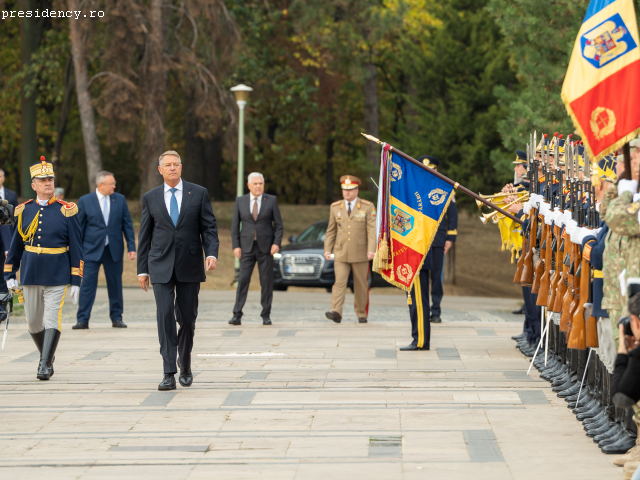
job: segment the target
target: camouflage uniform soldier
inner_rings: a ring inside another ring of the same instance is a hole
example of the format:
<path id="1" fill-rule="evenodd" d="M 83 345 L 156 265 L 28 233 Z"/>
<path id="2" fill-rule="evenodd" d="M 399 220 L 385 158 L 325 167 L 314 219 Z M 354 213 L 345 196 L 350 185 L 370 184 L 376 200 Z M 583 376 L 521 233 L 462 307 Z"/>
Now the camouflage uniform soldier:
<path id="1" fill-rule="evenodd" d="M 344 199 L 331 204 L 329 225 L 326 232 L 324 246 L 324 256 L 327 261 L 331 261 L 331 252 L 334 252 L 335 283 L 332 289 L 331 311 L 326 312 L 326 317 L 337 323 L 341 323 L 342 311 L 349 274 L 353 271 L 354 299 L 354 307 L 360 323 L 367 323 L 369 296 L 368 278 L 369 274 L 369 261 L 373 259 L 376 246 L 375 226 L 376 222 L 376 210 L 372 202 L 357 197 L 360 180 L 352 176 L 344 175 L 340 179 Z"/>

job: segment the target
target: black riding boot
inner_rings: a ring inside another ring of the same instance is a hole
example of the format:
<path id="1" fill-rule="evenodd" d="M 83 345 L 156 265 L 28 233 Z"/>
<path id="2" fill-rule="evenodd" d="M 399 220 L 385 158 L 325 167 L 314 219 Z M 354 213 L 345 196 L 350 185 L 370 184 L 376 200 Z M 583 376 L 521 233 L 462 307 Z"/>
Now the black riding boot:
<path id="1" fill-rule="evenodd" d="M 53 372 L 53 359 L 60 337 L 60 331 L 56 329 L 44 329 L 45 334 L 38 371 L 37 378 L 41 380 L 49 380 Z"/>

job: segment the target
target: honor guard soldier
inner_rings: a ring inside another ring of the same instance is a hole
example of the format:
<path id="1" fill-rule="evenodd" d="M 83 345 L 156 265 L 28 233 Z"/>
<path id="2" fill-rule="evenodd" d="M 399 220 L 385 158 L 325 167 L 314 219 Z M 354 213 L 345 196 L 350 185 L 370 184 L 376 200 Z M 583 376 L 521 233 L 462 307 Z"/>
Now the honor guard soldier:
<path id="1" fill-rule="evenodd" d="M 439 226 L 431 247 L 432 266 L 430 270 L 431 286 L 431 313 L 430 322 L 437 323 L 441 323 L 441 301 L 444 293 L 443 288 L 443 274 L 444 260 L 445 256 L 456 240 L 457 236 L 457 228 L 458 214 L 454 196 L 452 195 L 449 205 Z M 423 156 L 417 159 L 427 166 L 437 171 L 440 164 L 439 159 L 433 156 Z"/>
<path id="2" fill-rule="evenodd" d="M 341 323 L 345 293 L 350 272 L 353 272 L 354 298 L 354 307 L 359 323 L 367 323 L 369 300 L 368 276 L 369 272 L 369 261 L 373 259 L 376 246 L 376 210 L 372 202 L 358 198 L 360 180 L 354 176 L 346 175 L 340 178 L 341 186 L 344 200 L 337 201 L 332 204 L 330 210 L 330 218 L 324 241 L 324 256 L 327 261 L 331 261 L 331 252 L 334 251 L 334 260 L 335 282 L 332 289 L 331 311 L 326 312 L 326 317 L 337 323 Z"/>
<path id="3" fill-rule="evenodd" d="M 23 288 L 25 314 L 29 331 L 40 353 L 37 379 L 48 381 L 53 374 L 53 362 L 61 331 L 61 312 L 68 286 L 71 285 L 71 297 L 73 304 L 77 304 L 83 269 L 82 244 L 79 223 L 77 218 L 78 208 L 76 204 L 57 200 L 54 194 L 54 173 L 52 164 L 41 157 L 41 162 L 31 166 L 32 187 L 38 197 L 17 206 L 14 213 L 16 218 L 14 232 L 4 268 L 5 280 L 10 291 L 18 290 L 16 274 L 20 269 L 20 278 Z"/>

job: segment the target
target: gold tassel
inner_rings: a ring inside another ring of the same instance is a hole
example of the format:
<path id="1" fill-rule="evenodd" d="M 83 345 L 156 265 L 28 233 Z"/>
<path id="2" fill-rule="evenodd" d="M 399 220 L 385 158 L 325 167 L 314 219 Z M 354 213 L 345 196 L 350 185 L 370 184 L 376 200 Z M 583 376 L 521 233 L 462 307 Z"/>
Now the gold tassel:
<path id="1" fill-rule="evenodd" d="M 407 305 L 412 305 L 412 299 L 410 293 L 409 293 L 407 297 Z"/>
<path id="2" fill-rule="evenodd" d="M 379 266 L 383 271 L 389 268 L 390 261 L 389 248 L 386 236 L 386 233 L 382 239 L 379 246 L 378 250 L 379 258 Z"/>
<path id="3" fill-rule="evenodd" d="M 374 272 L 379 272 L 380 270 L 380 264 L 379 251 L 376 251 L 373 259 L 372 268 Z"/>

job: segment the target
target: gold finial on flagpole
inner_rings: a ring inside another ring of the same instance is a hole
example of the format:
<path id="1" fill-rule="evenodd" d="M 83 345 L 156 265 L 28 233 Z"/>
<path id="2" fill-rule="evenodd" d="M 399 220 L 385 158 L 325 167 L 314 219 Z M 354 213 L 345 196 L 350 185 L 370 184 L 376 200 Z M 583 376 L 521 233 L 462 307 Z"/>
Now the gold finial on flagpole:
<path id="1" fill-rule="evenodd" d="M 369 140 L 379 144 L 381 145 L 384 143 L 381 141 L 377 138 L 367 134 L 363 133 L 360 134 L 362 135 Z"/>

